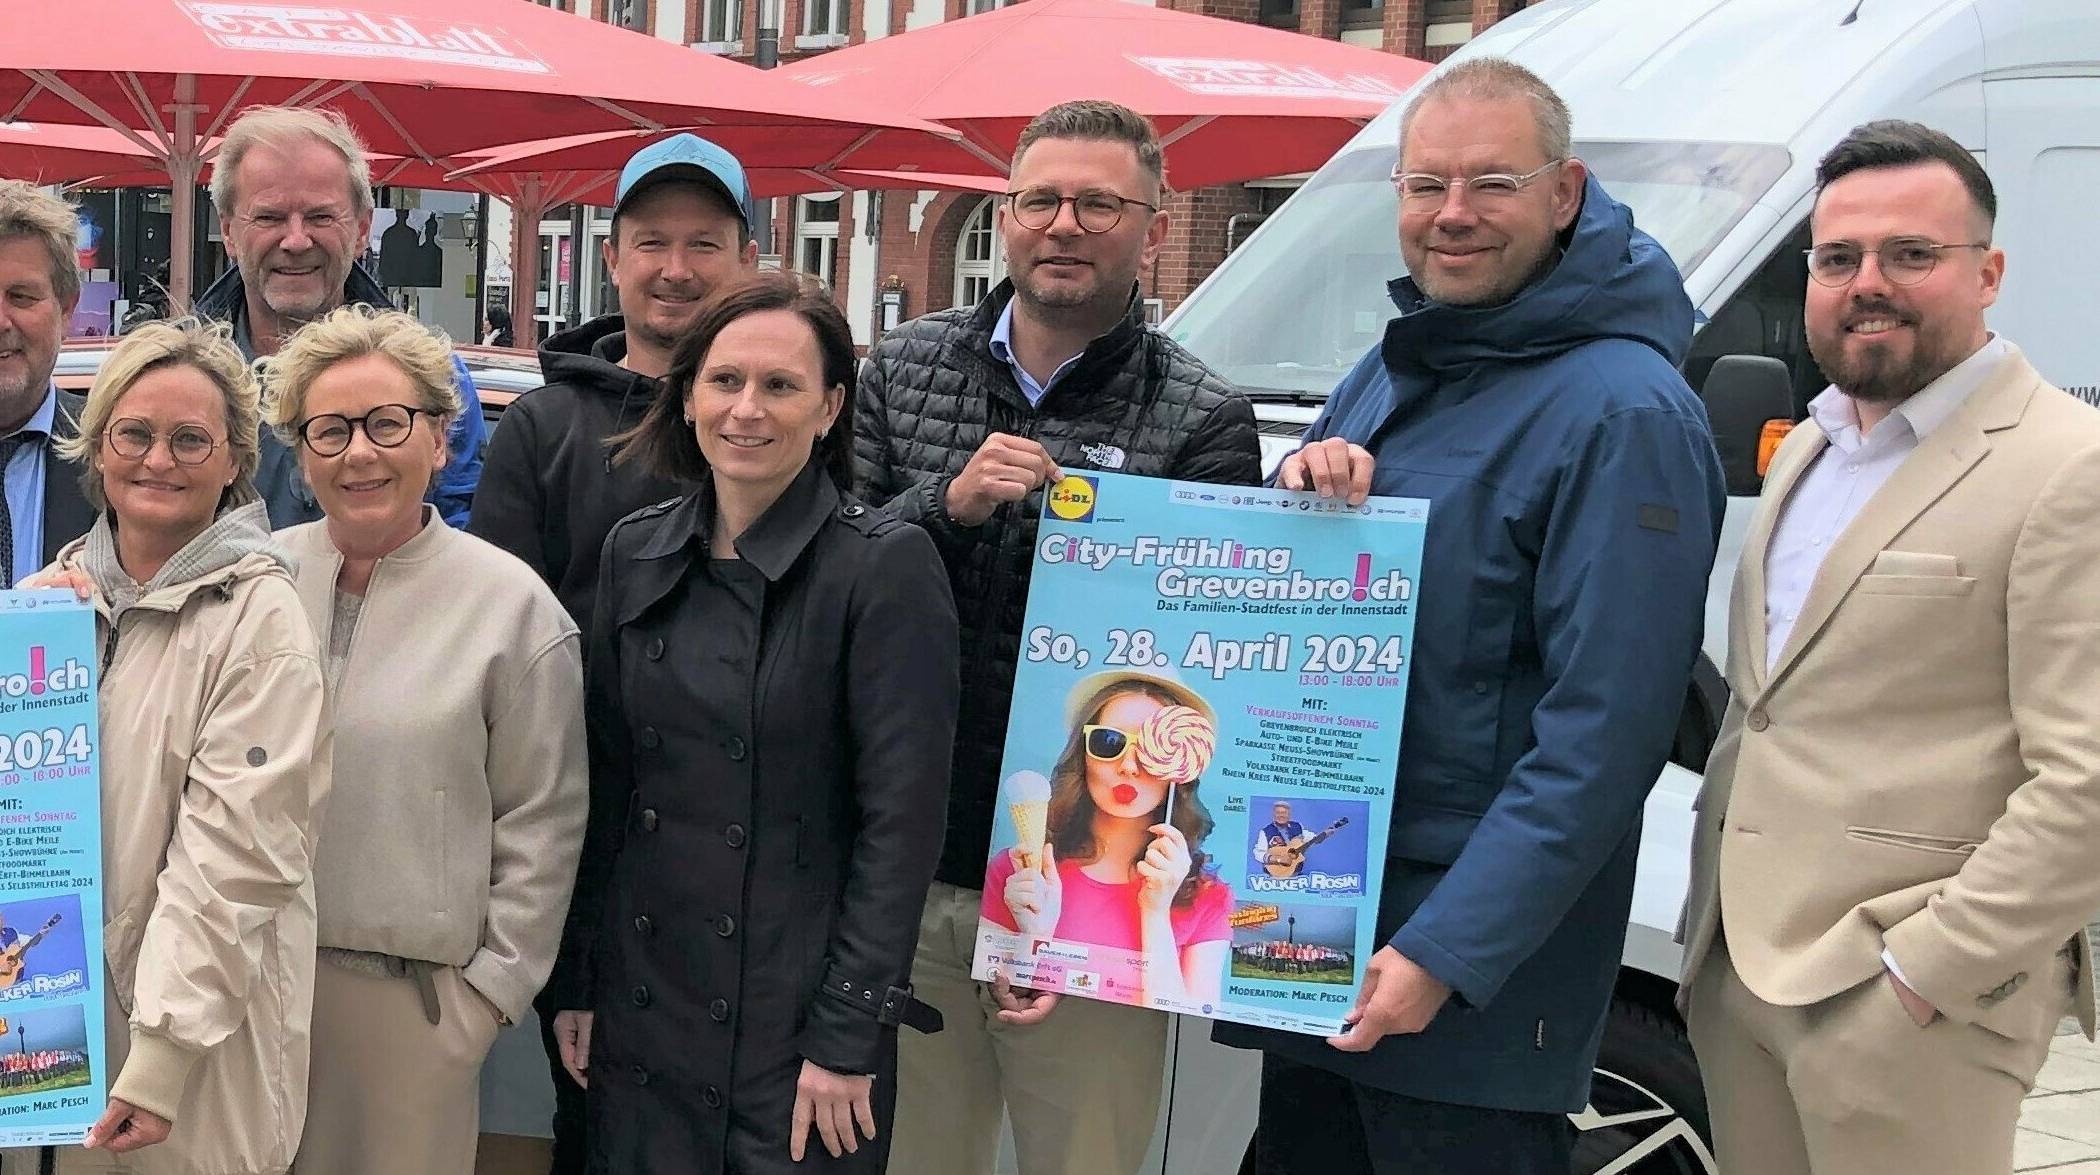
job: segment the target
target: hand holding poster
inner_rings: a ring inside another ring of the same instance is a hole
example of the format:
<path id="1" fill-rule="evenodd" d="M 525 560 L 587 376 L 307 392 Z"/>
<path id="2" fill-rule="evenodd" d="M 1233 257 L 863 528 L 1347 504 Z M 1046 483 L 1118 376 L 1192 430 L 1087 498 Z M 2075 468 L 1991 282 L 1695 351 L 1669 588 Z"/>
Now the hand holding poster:
<path id="1" fill-rule="evenodd" d="M 1046 494 L 1006 748 L 1001 801 L 986 875 L 974 974 L 1043 990 L 1317 1034 L 1337 1033 L 1354 1001 L 1370 953 L 1406 685 L 1426 502 L 1375 498 L 1356 510 L 1308 494 L 1098 474 L 1066 477 Z"/>
<path id="2" fill-rule="evenodd" d="M 106 1099 L 102 975 L 101 831 L 93 612 L 67 592 L 0 592 L 0 1147 L 80 1142 L 102 1112 Z"/>

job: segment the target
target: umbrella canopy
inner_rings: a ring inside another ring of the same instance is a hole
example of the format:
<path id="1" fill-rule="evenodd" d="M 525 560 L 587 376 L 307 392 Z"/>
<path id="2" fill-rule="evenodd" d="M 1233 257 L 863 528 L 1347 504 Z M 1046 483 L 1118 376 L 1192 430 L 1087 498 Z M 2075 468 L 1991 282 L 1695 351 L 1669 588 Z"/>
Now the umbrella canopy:
<path id="1" fill-rule="evenodd" d="M 22 180 L 41 185 L 65 184 L 90 176 L 156 166 L 154 157 L 131 139 L 107 128 L 38 124 L 17 122 L 0 124 L 0 179 Z"/>
<path id="2" fill-rule="evenodd" d="M 373 184 L 413 188 L 477 192 L 505 200 L 512 205 L 512 310 L 516 321 L 529 320 L 540 255 L 534 238 L 545 209 L 571 203 L 611 207 L 620 169 L 630 155 L 666 133 L 617 132 L 571 137 L 490 152 L 471 152 L 443 164 L 380 154 L 369 159 Z M 104 128 L 48 127 L 55 140 L 80 148 L 62 157 L 45 155 L 50 166 L 37 181 L 101 188 L 168 186 L 168 171 L 127 137 Z M 831 191 L 933 188 L 995 192 L 1004 185 L 997 177 L 894 171 L 825 171 L 814 169 L 752 167 L 745 173 L 757 198 Z M 0 127 L 0 178 L 37 178 L 14 174 L 29 156 L 17 157 L 10 146 L 18 139 L 31 139 L 33 134 Z M 206 165 L 198 180 L 208 184 L 210 165 Z"/>
<path id="3" fill-rule="evenodd" d="M 1080 97 L 1111 99 L 1151 117 L 1166 144 L 1168 179 L 1181 190 L 1317 168 L 1432 67 L 1426 62 L 1283 30 L 1115 0 L 1034 0 L 804 59 L 779 71 L 812 89 L 850 100 L 855 108 L 889 110 L 939 122 L 962 133 L 962 144 L 919 144 L 922 165 L 933 170 L 975 170 L 988 165 L 1001 175 L 1023 128 L 1038 112 Z M 859 148 L 879 158 L 894 158 L 899 149 L 880 133 Z M 848 155 L 840 166 L 893 168 Z"/>
<path id="4" fill-rule="evenodd" d="M 327 7 L 217 0 L 68 0 L 62 19 L 10 19 L 0 76 L 0 120 L 102 125 L 123 132 L 165 164 L 174 194 L 173 256 L 189 257 L 194 184 L 210 153 L 206 146 L 243 109 L 256 103 L 335 107 L 374 150 L 429 162 L 531 136 L 684 125 L 767 127 L 802 166 L 824 166 L 851 150 L 881 170 L 866 142 L 878 127 L 899 161 L 913 163 L 914 140 L 946 133 L 906 117 L 867 117 L 843 98 L 789 85 L 760 71 L 658 39 L 519 0 L 355 0 Z M 188 265 L 171 268 L 174 299 L 187 302 Z"/>

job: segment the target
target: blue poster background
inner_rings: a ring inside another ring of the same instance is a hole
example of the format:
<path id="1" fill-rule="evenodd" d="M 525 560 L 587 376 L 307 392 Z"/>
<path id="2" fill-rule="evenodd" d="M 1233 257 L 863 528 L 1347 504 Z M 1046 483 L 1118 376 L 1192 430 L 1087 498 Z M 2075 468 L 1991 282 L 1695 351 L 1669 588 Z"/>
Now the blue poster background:
<path id="1" fill-rule="evenodd" d="M 1340 1032 L 1370 956 L 1405 700 L 1428 502 L 1377 497 L 1354 509 L 1304 493 L 1088 473 L 1064 477 L 1044 497 L 973 968 L 976 978 L 1183 1013 L 1317 1034 Z M 1186 785 L 1140 773 L 1139 735 L 1126 727 L 1164 709 L 1199 712 L 1216 737 L 1207 767 Z M 1164 881 L 1149 896 L 1133 864 L 1169 838 L 1153 820 L 1173 825 L 1185 843 L 1202 812 L 1210 820 L 1166 906 Z M 1290 805 L 1291 849 L 1327 831 L 1294 865 L 1256 852 L 1281 803 Z M 1047 841 L 1055 866 L 1046 872 L 1034 846 Z"/>
<path id="2" fill-rule="evenodd" d="M 0 1147 L 78 1143 L 101 1113 L 107 1100 L 103 974 L 99 744 L 94 613 L 69 591 L 0 591 L 0 920 L 0 980 L 19 970 L 0 993 Z M 19 952 L 19 969 L 7 956 Z"/>

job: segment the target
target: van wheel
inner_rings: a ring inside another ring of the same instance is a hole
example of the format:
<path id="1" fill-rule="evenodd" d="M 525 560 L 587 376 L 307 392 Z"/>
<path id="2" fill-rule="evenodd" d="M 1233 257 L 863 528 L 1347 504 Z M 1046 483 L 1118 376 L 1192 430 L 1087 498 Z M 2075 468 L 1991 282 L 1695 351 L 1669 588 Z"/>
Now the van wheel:
<path id="1" fill-rule="evenodd" d="M 1675 1018 L 1622 998 L 1612 1001 L 1595 1073 L 1589 1107 L 1570 1118 L 1578 1130 L 1572 1170 L 1578 1175 L 1716 1175 L 1719 1169 L 1710 1152 L 1708 1117 L 1696 1061 L 1685 1031 Z"/>

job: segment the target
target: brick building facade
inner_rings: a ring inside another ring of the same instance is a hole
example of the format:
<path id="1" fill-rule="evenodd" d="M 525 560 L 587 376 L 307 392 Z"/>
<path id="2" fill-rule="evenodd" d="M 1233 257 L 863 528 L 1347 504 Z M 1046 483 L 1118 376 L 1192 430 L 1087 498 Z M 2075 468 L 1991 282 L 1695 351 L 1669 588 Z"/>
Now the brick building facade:
<path id="1" fill-rule="evenodd" d="M 993 197 L 972 193 L 893 191 L 773 200 L 771 258 L 788 267 L 817 272 L 829 280 L 863 344 L 880 334 L 885 292 L 907 318 L 977 296 L 1003 274 L 989 216 Z M 1532 0 L 1157 0 L 1178 10 L 1263 24 L 1434 61 Z M 1298 176 L 1177 193 L 1170 202 L 1171 230 L 1153 271 L 1141 277 L 1153 311 L 1164 314 L 1185 298 L 1296 185 Z M 987 10 L 1015 0 L 771 0 L 780 10 L 779 56 L 783 64 L 853 43 Z M 545 3 L 749 63 L 756 54 L 762 0 L 539 0 Z"/>

